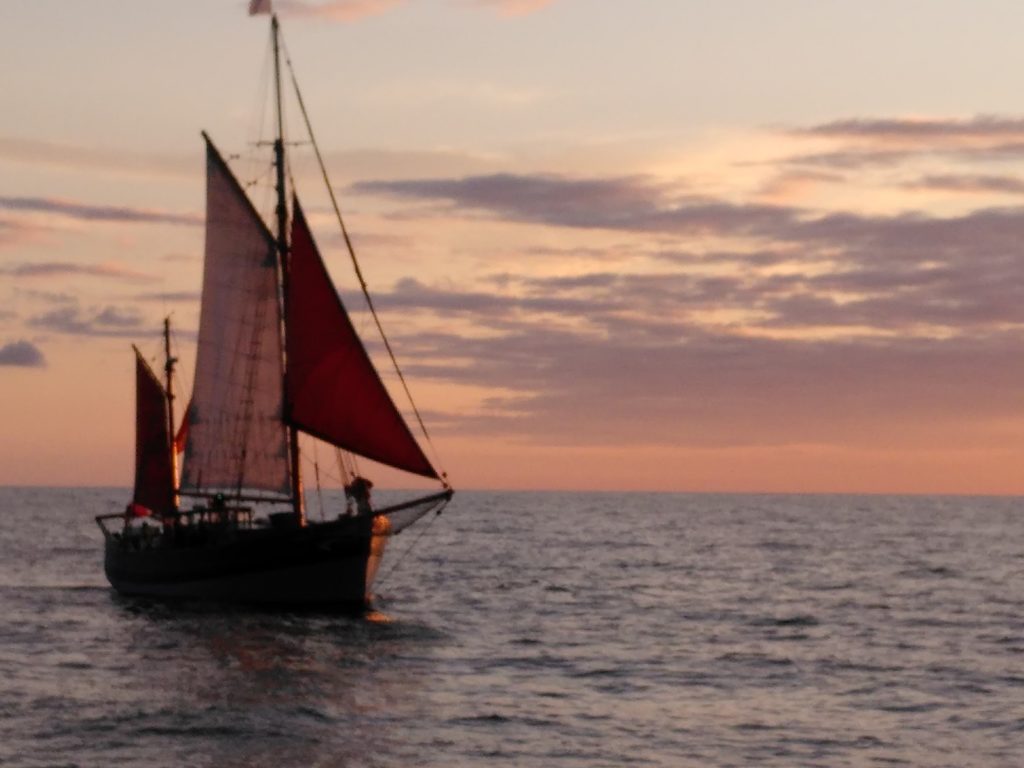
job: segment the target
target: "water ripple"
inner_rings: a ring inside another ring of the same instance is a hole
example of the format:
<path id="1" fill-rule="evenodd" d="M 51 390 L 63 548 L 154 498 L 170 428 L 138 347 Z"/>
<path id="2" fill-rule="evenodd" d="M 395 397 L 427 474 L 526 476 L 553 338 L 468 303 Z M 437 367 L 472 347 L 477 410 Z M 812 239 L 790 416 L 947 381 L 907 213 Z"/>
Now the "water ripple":
<path id="1" fill-rule="evenodd" d="M 1019 713 L 1024 659 L 1024 517 L 1012 499 L 465 493 L 379 590 L 378 616 L 369 619 L 303 612 L 281 613 L 120 598 L 105 586 L 92 511 L 124 497 L 112 489 L 0 490 L 10 532 L 0 543 L 0 677 L 0 765 L 277 767 L 282 765 L 403 767 L 432 766 L 722 766 L 1017 765 L 1024 721 Z"/>

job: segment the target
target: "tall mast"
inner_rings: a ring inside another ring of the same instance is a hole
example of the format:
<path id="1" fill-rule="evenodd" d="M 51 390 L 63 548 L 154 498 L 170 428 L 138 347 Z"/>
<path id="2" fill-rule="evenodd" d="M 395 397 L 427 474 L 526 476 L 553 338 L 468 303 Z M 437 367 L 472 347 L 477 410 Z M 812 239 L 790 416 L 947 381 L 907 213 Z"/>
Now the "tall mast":
<path id="1" fill-rule="evenodd" d="M 175 424 L 173 403 L 175 398 L 173 391 L 173 373 L 174 365 L 178 360 L 171 355 L 170 338 L 170 317 L 165 317 L 164 324 L 165 374 L 166 382 L 165 387 L 167 403 L 167 424 L 171 465 L 172 481 L 174 490 L 173 499 L 174 509 L 178 508 L 178 496 L 177 491 L 179 483 L 177 460 L 177 447 L 175 443 Z"/>
<path id="2" fill-rule="evenodd" d="M 276 209 L 277 231 L 277 250 L 282 282 L 283 317 L 287 318 L 288 286 L 289 281 L 287 228 L 288 222 L 287 200 L 285 182 L 285 160 L 280 59 L 280 36 L 277 15 L 273 14 L 271 20 L 273 43 L 275 87 L 276 125 L 276 137 L 274 143 L 274 158 L 276 173 L 276 184 L 277 202 Z M 291 471 L 291 493 L 294 513 L 300 525 L 305 525 L 298 439 L 298 431 L 286 423 Z M 283 332 L 288 333 L 286 320 Z M 285 382 L 284 391 L 289 391 Z M 287 368 L 283 376 L 287 378 Z"/>

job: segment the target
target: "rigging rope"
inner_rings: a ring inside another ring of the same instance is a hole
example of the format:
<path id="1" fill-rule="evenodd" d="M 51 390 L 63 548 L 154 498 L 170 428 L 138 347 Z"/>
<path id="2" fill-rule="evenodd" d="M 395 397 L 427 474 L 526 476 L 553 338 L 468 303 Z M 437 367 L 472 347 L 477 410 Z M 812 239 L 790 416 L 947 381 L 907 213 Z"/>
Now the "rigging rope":
<path id="1" fill-rule="evenodd" d="M 361 474 L 358 464 L 357 457 L 353 454 L 336 447 L 335 450 L 337 463 L 342 474 L 346 479 L 342 482 L 347 485 L 353 479 Z"/>
<path id="2" fill-rule="evenodd" d="M 314 468 L 317 491 L 317 496 L 319 504 L 320 518 L 322 523 L 325 520 L 323 498 L 320 476 L 317 445 L 317 441 L 313 441 L 314 457 Z"/>
<path id="3" fill-rule="evenodd" d="M 438 508 L 411 543 L 399 556 L 385 573 L 377 578 L 376 582 L 378 586 L 384 583 L 397 569 L 404 561 L 431 527 L 434 522 L 440 515 L 447 505 L 449 501 L 445 500 L 439 504 Z"/>
<path id="4" fill-rule="evenodd" d="M 311 122 L 308 115 L 291 61 L 290 54 L 282 38 L 281 44 L 295 94 L 310 140 L 348 252 L 358 281 L 370 312 L 418 423 L 433 452 L 435 459 L 440 457 L 412 396 L 411 391 L 402 372 L 375 308 L 356 256 L 355 250 L 348 233 L 317 142 L 314 135 Z M 442 468 L 441 477 L 447 485 L 446 474 Z"/>

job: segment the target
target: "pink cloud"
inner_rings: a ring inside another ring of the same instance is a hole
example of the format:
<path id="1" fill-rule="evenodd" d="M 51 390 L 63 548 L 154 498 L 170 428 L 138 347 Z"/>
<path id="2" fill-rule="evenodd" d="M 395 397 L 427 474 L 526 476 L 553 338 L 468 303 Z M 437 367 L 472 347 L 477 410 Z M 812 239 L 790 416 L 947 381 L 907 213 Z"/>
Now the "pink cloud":
<path id="1" fill-rule="evenodd" d="M 846 179 L 841 175 L 836 173 L 817 171 L 788 170 L 780 173 L 767 181 L 758 192 L 758 196 L 779 203 L 790 203 L 805 198 L 822 184 L 842 183 Z"/>
<path id="2" fill-rule="evenodd" d="M 308 0 L 281 0 L 274 5 L 285 15 L 300 16 L 325 19 L 335 21 L 350 23 L 369 16 L 378 15 L 408 2 L 408 0 L 329 0 L 325 2 L 312 2 Z"/>
<path id="3" fill-rule="evenodd" d="M 52 214 L 79 220 L 132 223 L 158 223 L 193 226 L 202 224 L 202 217 L 192 214 L 179 214 L 125 206 L 91 205 L 62 199 L 18 196 L 0 196 L 0 209 L 22 212 Z"/>
<path id="4" fill-rule="evenodd" d="M 133 282 L 150 282 L 155 278 L 151 275 L 113 263 L 93 264 L 79 264 L 67 262 L 42 262 L 17 264 L 5 269 L 0 270 L 0 274 L 5 274 L 19 278 L 31 278 L 74 277 L 85 276 L 122 279 Z"/>
<path id="5" fill-rule="evenodd" d="M 966 119 L 944 118 L 933 119 L 911 118 L 855 118 L 833 121 L 797 131 L 807 135 L 838 138 L 854 138 L 880 142 L 926 142 L 930 146 L 943 141 L 1003 140 L 1024 138 L 1024 119 L 1014 116 L 979 115 Z"/>
<path id="6" fill-rule="evenodd" d="M 354 22 L 370 16 L 378 15 L 403 5 L 408 4 L 409 0 L 327 0 L 319 2 L 315 0 L 277 0 L 273 6 L 284 15 L 315 18 L 348 23 Z M 469 0 L 474 6 L 492 9 L 502 16 L 507 17 L 523 16 L 540 10 L 553 4 L 556 0 Z"/>
<path id="7" fill-rule="evenodd" d="M 526 15 L 540 10 L 553 4 L 555 0 L 476 0 L 475 4 L 479 6 L 491 8 L 497 11 L 500 15 L 508 17 Z"/>

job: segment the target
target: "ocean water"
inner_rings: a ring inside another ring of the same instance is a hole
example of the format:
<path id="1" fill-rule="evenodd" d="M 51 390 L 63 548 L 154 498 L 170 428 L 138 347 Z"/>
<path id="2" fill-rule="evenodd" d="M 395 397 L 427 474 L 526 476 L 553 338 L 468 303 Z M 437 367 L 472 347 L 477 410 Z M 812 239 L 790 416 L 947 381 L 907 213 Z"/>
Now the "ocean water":
<path id="1" fill-rule="evenodd" d="M 838 766 L 1018 766 L 1024 764 L 1024 500 L 999 498 L 508 493 L 460 493 L 444 515 L 394 538 L 378 587 L 378 615 L 359 617 L 267 612 L 121 598 L 111 592 L 101 570 L 101 537 L 92 515 L 121 509 L 128 492 L 111 489 L 7 489 L 0 489 L 0 766 Z"/>

